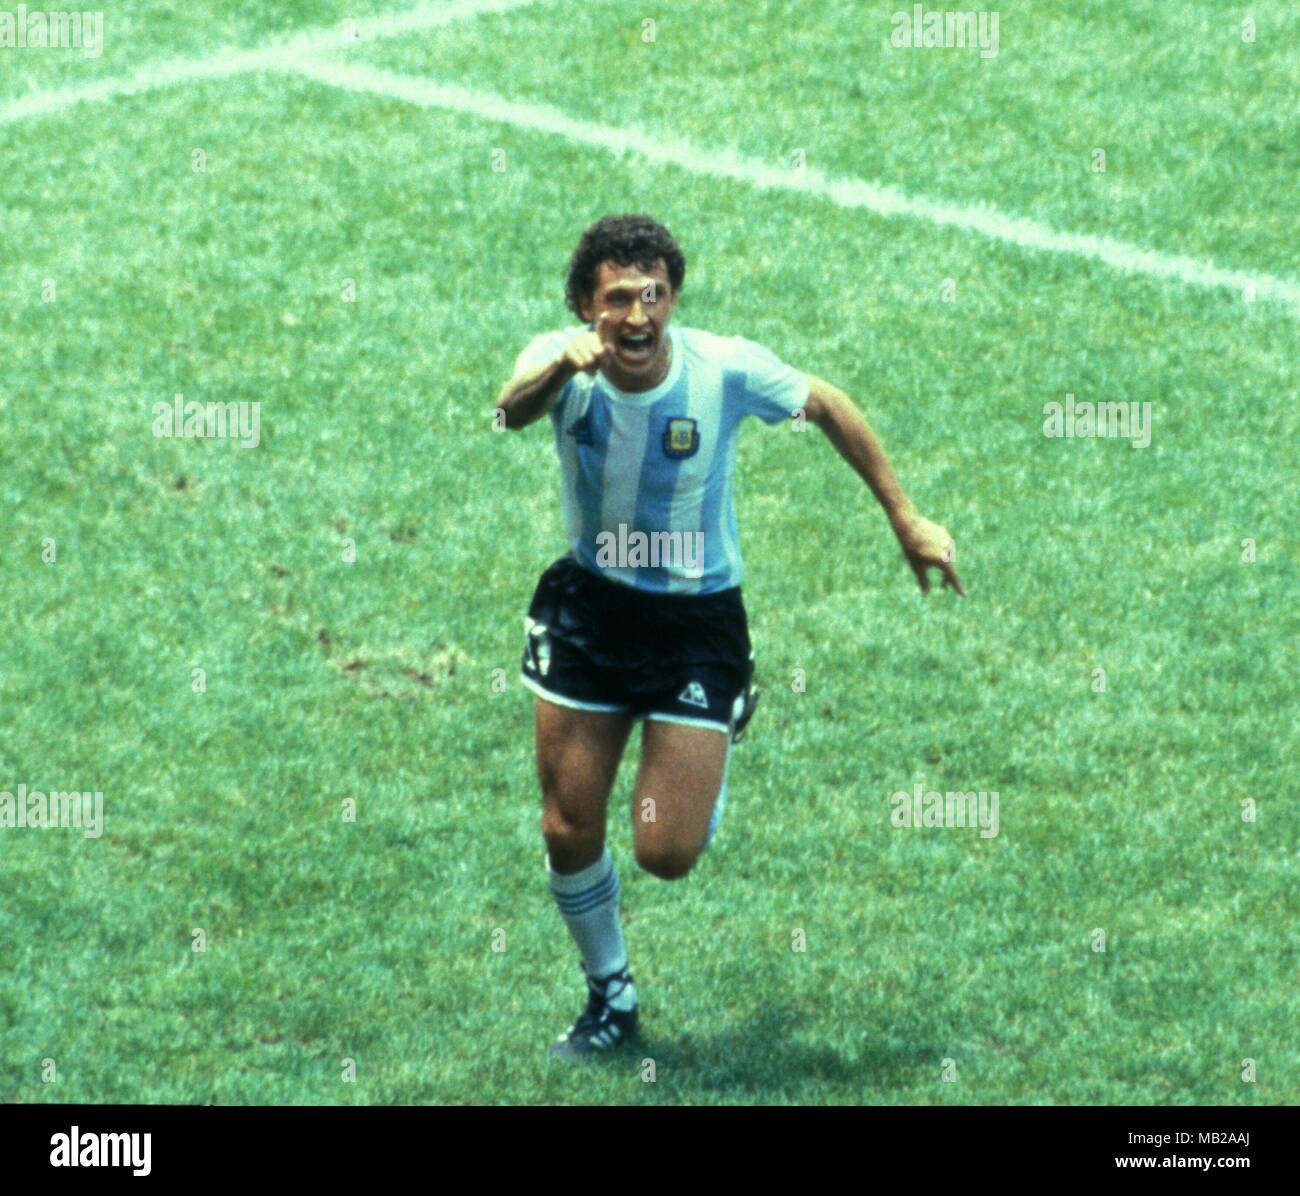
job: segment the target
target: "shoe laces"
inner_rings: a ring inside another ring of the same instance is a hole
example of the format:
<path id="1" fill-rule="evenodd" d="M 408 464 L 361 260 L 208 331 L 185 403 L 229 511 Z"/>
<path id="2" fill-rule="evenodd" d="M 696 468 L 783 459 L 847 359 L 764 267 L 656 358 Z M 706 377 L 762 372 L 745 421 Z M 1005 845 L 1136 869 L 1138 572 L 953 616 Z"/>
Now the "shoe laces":
<path id="1" fill-rule="evenodd" d="M 610 976 L 598 979 L 587 974 L 588 1000 L 586 1008 L 575 1024 L 574 1029 L 592 1028 L 603 1024 L 611 1007 L 610 1002 L 628 987 L 632 980 L 628 968 Z"/>

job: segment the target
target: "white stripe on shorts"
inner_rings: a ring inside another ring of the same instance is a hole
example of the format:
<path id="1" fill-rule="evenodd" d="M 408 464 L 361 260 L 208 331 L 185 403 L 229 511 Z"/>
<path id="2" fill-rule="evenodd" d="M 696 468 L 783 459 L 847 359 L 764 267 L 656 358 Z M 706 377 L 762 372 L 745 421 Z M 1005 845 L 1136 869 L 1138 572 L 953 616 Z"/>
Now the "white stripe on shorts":
<path id="1" fill-rule="evenodd" d="M 569 708 L 593 712 L 609 712 L 626 713 L 631 707 L 626 706 L 589 703 L 565 697 L 549 691 L 522 672 L 519 679 L 538 696 L 557 705 Z"/>

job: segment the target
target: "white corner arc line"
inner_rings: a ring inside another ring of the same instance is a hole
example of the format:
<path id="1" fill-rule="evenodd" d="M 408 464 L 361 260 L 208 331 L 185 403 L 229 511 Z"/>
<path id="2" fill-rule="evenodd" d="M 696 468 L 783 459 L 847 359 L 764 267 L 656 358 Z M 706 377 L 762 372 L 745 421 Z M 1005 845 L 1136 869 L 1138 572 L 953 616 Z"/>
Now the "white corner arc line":
<path id="1" fill-rule="evenodd" d="M 351 45 L 425 31 L 487 14 L 528 6 L 537 0 L 452 0 L 438 5 L 426 3 L 409 10 L 356 19 L 345 27 L 343 22 L 328 28 L 305 31 L 251 49 L 226 48 L 201 57 L 173 59 L 146 65 L 128 75 L 68 88 L 32 92 L 0 103 L 0 126 L 55 113 L 85 102 L 99 102 L 187 83 L 227 77 L 260 70 L 283 70 L 301 59 L 312 59 L 333 50 L 345 50 Z"/>
<path id="2" fill-rule="evenodd" d="M 992 207 L 955 204 L 909 194 L 893 186 L 856 179 L 837 179 L 811 168 L 795 171 L 721 149 L 707 149 L 679 140 L 630 128 L 617 128 L 571 117 L 554 107 L 510 100 L 492 93 L 403 76 L 368 66 L 302 59 L 284 65 L 297 74 L 336 88 L 390 98 L 421 107 L 448 110 L 562 137 L 618 155 L 631 151 L 654 163 L 672 165 L 694 174 L 733 180 L 756 188 L 810 194 L 849 208 L 868 210 L 882 216 L 909 216 L 1031 250 L 1064 254 L 1098 261 L 1116 270 L 1206 288 L 1229 288 L 1242 292 L 1253 286 L 1255 298 L 1282 301 L 1300 310 L 1300 285 L 1265 273 L 1224 269 L 1210 262 L 1183 255 L 1170 255 L 1104 236 L 1062 232 L 1038 221 L 1006 214 Z"/>

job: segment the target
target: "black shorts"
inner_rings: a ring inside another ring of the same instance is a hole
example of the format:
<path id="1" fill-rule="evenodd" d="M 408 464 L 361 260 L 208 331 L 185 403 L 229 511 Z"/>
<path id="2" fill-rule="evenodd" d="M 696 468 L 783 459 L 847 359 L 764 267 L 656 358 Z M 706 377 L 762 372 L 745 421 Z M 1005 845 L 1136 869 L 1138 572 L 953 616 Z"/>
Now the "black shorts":
<path id="1" fill-rule="evenodd" d="M 562 706 L 587 710 L 631 713 L 638 717 L 713 727 L 728 732 L 753 669 L 746 615 L 739 587 L 705 595 L 655 594 L 605 579 L 566 556 L 553 563 L 540 577 L 525 621 L 526 639 L 521 678 L 537 695 Z"/>

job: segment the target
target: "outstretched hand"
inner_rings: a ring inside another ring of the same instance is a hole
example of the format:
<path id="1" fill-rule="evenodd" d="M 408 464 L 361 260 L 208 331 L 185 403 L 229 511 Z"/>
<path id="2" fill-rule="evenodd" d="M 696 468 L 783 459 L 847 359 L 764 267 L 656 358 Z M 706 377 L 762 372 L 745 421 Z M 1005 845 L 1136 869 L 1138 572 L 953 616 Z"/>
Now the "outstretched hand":
<path id="1" fill-rule="evenodd" d="M 608 311 L 599 314 L 592 330 L 577 336 L 567 347 L 561 357 L 572 370 L 594 374 L 609 362 L 612 350 L 612 336 L 610 330 L 614 316 Z"/>
<path id="2" fill-rule="evenodd" d="M 895 529 L 904 555 L 915 574 L 923 594 L 930 593 L 931 583 L 928 570 L 933 567 L 941 571 L 943 588 L 951 587 L 961 596 L 966 596 L 966 592 L 954 568 L 955 556 L 955 542 L 950 534 L 941 526 L 916 514 L 899 524 Z"/>

